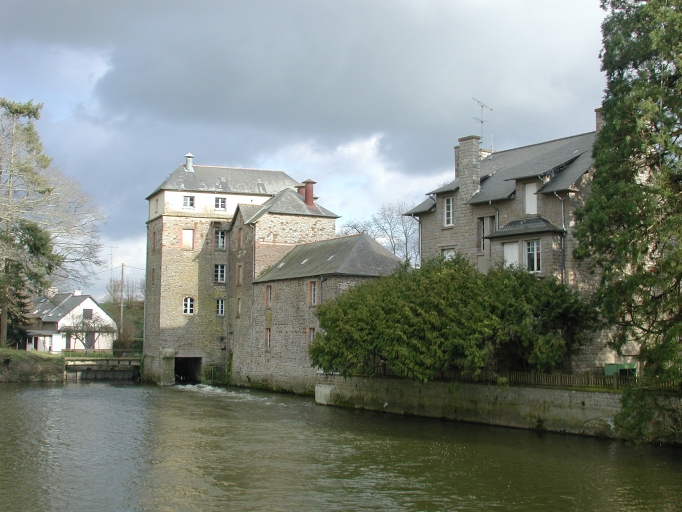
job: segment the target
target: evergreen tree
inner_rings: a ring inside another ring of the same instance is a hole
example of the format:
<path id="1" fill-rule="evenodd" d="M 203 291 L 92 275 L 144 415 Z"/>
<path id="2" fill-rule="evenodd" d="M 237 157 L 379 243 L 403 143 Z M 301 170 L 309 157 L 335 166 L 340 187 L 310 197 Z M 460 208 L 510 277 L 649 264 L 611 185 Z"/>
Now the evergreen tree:
<path id="1" fill-rule="evenodd" d="M 588 258 L 601 275 L 601 281 L 595 297 L 604 317 L 613 328 L 612 346 L 619 350 L 632 339 L 641 345 L 640 358 L 646 379 L 679 380 L 682 361 L 682 142 L 682 0 L 602 0 L 602 6 L 608 13 L 603 25 L 602 70 L 606 73 L 607 85 L 603 106 L 604 126 L 599 132 L 594 149 L 595 166 L 591 194 L 577 216 L 578 258 Z M 623 400 L 631 405 L 637 401 Z"/>

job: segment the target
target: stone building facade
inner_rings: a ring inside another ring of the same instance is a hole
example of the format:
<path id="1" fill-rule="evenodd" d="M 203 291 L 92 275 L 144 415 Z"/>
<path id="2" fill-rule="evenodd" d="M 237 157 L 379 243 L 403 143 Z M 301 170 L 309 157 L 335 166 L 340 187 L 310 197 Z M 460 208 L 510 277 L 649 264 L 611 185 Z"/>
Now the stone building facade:
<path id="1" fill-rule="evenodd" d="M 470 136 L 459 139 L 459 145 L 455 147 L 455 180 L 428 193 L 428 199 L 406 214 L 418 218 L 420 225 L 421 256 L 424 260 L 440 256 L 448 257 L 457 253 L 465 255 L 480 271 L 485 272 L 493 265 L 515 265 L 525 268 L 539 277 L 554 276 L 561 282 L 582 292 L 591 291 L 598 282 L 598 275 L 588 272 L 587 263 L 574 260 L 574 213 L 588 195 L 593 162 L 591 153 L 596 135 L 596 131 L 495 153 L 483 152 L 480 147 L 480 136 Z M 601 372 L 606 363 L 631 362 L 633 357 L 621 357 L 605 346 L 605 336 L 601 335 L 571 361 L 567 369 L 577 372 Z M 602 125 L 599 108 L 597 114 L 597 130 Z"/>
<path id="2" fill-rule="evenodd" d="M 200 379 L 201 367 L 208 365 L 223 366 L 227 359 L 227 309 L 228 228 L 238 204 L 261 205 L 284 189 L 297 187 L 299 183 L 281 171 L 274 171 L 194 165 L 192 154 L 187 154 L 185 164 L 181 165 L 149 196 L 149 215 L 147 226 L 146 308 L 145 314 L 144 375 L 146 379 L 164 384 L 173 384 L 177 374 L 192 380 Z"/>
<path id="3" fill-rule="evenodd" d="M 308 349 L 320 327 L 315 313 L 319 304 L 336 297 L 364 281 L 389 274 L 400 264 L 400 260 L 368 236 L 363 234 L 297 245 L 274 265 L 249 282 L 241 297 L 241 313 L 238 306 L 231 320 L 234 336 L 231 378 L 233 384 L 312 394 L 316 384 L 325 381 L 326 377 L 311 366 Z"/>

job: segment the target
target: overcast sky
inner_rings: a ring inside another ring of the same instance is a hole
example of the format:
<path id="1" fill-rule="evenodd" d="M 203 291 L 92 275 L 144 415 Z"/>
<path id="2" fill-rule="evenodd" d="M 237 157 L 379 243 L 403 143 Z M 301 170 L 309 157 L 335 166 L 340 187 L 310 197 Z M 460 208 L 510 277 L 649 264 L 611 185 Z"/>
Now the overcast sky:
<path id="1" fill-rule="evenodd" d="M 599 65 L 601 12 L 598 0 L 276 0 L 216 1 L 138 0 L 0 0 L 0 96 L 17 101 L 33 100 L 46 104 L 38 127 L 47 151 L 64 173 L 76 178 L 110 218 L 102 230 L 106 245 L 103 255 L 108 264 L 144 268 L 146 198 L 192 151 L 197 164 L 253 167 L 283 170 L 298 180 L 315 179 L 319 203 L 348 220 L 366 218 L 386 201 L 423 201 L 424 193 L 454 176 L 453 147 L 459 137 L 481 133 L 478 99 L 494 109 L 484 111 L 483 144 L 499 150 L 594 130 L 594 109 L 600 105 L 605 81 Z M 104 289 L 101 279 L 83 290 L 100 298 Z M 131 269 L 132 278 L 143 278 L 143 271 Z"/>

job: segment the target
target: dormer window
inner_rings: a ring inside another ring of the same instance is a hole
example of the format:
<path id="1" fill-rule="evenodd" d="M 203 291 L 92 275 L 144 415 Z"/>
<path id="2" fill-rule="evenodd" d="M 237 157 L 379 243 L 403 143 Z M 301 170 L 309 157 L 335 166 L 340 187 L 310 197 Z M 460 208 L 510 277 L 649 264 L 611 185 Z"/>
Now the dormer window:
<path id="1" fill-rule="evenodd" d="M 195 196 L 183 196 L 183 208 L 194 208 L 195 206 Z"/>
<path id="2" fill-rule="evenodd" d="M 525 184 L 525 210 L 526 214 L 531 215 L 537 215 L 537 197 L 536 193 L 537 189 L 537 184 L 534 182 Z"/>
<path id="3" fill-rule="evenodd" d="M 226 198 L 222 197 L 216 197 L 215 200 L 214 205 L 214 209 L 217 210 L 226 210 Z"/>

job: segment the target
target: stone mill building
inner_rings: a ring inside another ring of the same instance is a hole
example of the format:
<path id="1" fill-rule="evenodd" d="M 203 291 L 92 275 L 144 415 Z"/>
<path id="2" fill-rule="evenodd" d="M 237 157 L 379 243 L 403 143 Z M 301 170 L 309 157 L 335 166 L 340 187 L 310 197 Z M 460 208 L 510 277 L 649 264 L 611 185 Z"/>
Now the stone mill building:
<path id="1" fill-rule="evenodd" d="M 193 155 L 187 153 L 186 160 L 148 198 L 146 304 L 144 356 L 144 377 L 159 384 L 174 384 L 176 379 L 198 381 L 207 367 L 230 368 L 237 384 L 258 384 L 264 387 L 309 392 L 314 388 L 316 374 L 308 359 L 307 348 L 318 327 L 314 314 L 316 304 L 346 290 L 363 280 L 390 273 L 399 263 L 398 259 L 374 241 L 363 235 L 334 239 L 337 216 L 317 203 L 312 179 L 300 183 L 281 171 L 198 165 L 193 163 Z"/>

